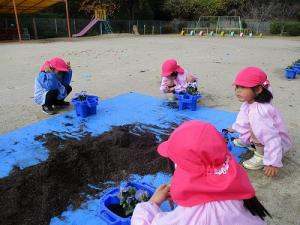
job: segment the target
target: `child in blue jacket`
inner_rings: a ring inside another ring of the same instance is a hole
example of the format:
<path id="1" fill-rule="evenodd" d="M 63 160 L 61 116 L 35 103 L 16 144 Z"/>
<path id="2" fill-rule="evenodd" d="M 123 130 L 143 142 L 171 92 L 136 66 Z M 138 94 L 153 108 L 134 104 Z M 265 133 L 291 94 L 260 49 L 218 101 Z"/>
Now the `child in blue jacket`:
<path id="1" fill-rule="evenodd" d="M 49 115 L 51 115 L 55 113 L 53 106 L 67 106 L 71 103 L 64 101 L 67 96 L 72 90 L 72 88 L 70 85 L 72 77 L 72 71 L 69 63 L 67 63 L 61 58 L 56 57 L 46 61 L 41 68 L 39 73 L 35 80 L 35 89 L 34 98 L 36 103 L 42 106 L 43 112 Z"/>

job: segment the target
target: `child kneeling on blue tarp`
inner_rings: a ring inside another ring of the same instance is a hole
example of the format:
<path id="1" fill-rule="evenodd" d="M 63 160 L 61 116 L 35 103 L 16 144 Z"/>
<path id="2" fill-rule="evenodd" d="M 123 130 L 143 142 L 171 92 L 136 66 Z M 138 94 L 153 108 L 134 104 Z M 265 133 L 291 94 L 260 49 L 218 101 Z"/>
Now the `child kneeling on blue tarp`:
<path id="1" fill-rule="evenodd" d="M 269 213 L 255 196 L 255 191 L 244 169 L 237 163 L 232 154 L 228 150 L 224 139 L 214 126 L 208 123 L 193 120 L 184 123 L 174 130 L 168 140 L 160 144 L 158 148 L 158 153 L 162 156 L 171 159 L 176 165 L 176 167 L 169 185 L 165 184 L 158 188 L 148 202 L 139 203 L 134 210 L 130 225 L 266 225 L 265 218 Z M 174 210 L 167 212 L 161 211 L 160 206 L 165 200 L 174 201 L 177 206 Z"/>
<path id="2" fill-rule="evenodd" d="M 69 61 L 67 64 L 62 58 L 56 57 L 46 61 L 42 66 L 38 75 L 35 79 L 35 88 L 34 99 L 36 103 L 42 106 L 42 111 L 49 115 L 55 114 L 55 110 L 54 110 L 53 106 L 67 106 L 71 104 L 63 100 L 67 97 L 67 95 L 72 91 L 72 87 L 70 85 L 72 77 L 72 72 Z"/>

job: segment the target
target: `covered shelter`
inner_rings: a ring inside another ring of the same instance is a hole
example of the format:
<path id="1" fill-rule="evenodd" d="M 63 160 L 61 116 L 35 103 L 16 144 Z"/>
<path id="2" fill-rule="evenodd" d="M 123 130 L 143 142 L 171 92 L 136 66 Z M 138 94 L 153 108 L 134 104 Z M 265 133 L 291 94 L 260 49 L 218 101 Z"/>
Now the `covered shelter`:
<path id="1" fill-rule="evenodd" d="M 31 13 L 35 13 L 43 10 L 51 6 L 60 2 L 64 2 L 65 3 L 66 13 L 67 23 L 68 37 L 71 38 L 70 24 L 69 19 L 68 4 L 68 0 L 0 0 L 0 14 L 14 14 L 16 22 L 19 40 L 20 41 L 22 40 L 19 22 L 18 15 L 19 14 Z"/>

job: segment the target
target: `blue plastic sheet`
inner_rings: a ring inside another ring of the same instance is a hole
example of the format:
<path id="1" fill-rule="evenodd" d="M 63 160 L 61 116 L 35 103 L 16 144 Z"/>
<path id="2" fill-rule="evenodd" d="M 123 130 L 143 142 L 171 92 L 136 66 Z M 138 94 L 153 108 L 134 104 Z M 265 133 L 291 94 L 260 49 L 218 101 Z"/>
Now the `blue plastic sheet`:
<path id="1" fill-rule="evenodd" d="M 84 118 L 77 117 L 74 111 L 49 118 L 41 121 L 5 134 L 0 136 L 0 178 L 8 176 L 13 167 L 17 166 L 22 169 L 39 163 L 47 159 L 48 152 L 39 141 L 35 140 L 35 137 L 46 133 L 53 132 L 62 137 L 74 137 L 79 138 L 87 132 L 97 135 L 109 130 L 113 126 L 117 126 L 138 123 L 136 132 L 138 133 L 143 124 L 156 126 L 150 126 L 151 131 L 159 136 L 162 130 L 155 127 L 168 128 L 187 120 L 195 119 L 212 123 L 219 130 L 229 127 L 234 121 L 236 117 L 236 113 L 229 112 L 198 106 L 197 111 L 183 110 L 169 107 L 168 101 L 136 93 L 128 93 L 100 102 L 97 108 L 97 114 Z M 75 210 L 67 209 L 60 217 L 56 217 L 51 220 L 51 225 L 80 225 L 84 224 L 89 225 L 96 225 L 106 224 L 98 217 L 99 207 L 99 199 L 90 199 L 79 208 Z M 170 175 L 161 173 L 144 176 L 132 175 L 132 181 L 142 182 L 146 182 L 156 187 L 163 183 L 168 183 L 170 179 Z M 161 207 L 165 210 L 170 210 L 166 204 Z M 238 152 L 234 155 L 237 160 L 239 155 Z"/>

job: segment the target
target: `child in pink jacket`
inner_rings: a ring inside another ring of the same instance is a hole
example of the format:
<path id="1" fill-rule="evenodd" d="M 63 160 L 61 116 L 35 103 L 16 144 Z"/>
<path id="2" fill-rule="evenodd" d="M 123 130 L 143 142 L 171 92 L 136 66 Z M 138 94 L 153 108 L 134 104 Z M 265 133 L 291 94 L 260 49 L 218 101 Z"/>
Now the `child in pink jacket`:
<path id="1" fill-rule="evenodd" d="M 158 150 L 159 154 L 172 160 L 176 166 L 170 185 L 163 185 L 159 187 L 149 201 L 137 205 L 133 213 L 131 224 L 134 225 L 266 225 L 263 218 L 270 213 L 262 206 L 255 196 L 255 192 L 244 169 L 239 165 L 228 150 L 223 137 L 211 124 L 198 121 L 188 121 L 177 128 L 171 135 L 167 141 L 159 145 Z M 177 205 L 176 209 L 170 212 L 162 212 L 159 207 L 165 200 L 174 201 Z"/>
<path id="2" fill-rule="evenodd" d="M 161 72 L 162 80 L 160 90 L 165 93 L 176 93 L 185 92 L 189 84 L 190 84 L 194 86 L 198 85 L 196 83 L 197 79 L 193 75 L 189 74 L 187 70 L 178 65 L 176 60 L 174 59 L 167 59 L 169 60 L 165 60 L 162 66 L 162 74 Z"/>
<path id="3" fill-rule="evenodd" d="M 232 127 L 232 129 L 240 134 L 240 139 L 234 142 L 238 145 L 254 145 L 255 149 L 254 156 L 250 159 L 243 162 L 243 166 L 248 169 L 257 170 L 264 168 L 264 172 L 266 176 L 276 176 L 280 168 L 283 166 L 282 161 L 283 155 L 288 151 L 291 146 L 291 140 L 281 115 L 275 107 L 271 103 L 273 96 L 270 90 L 270 82 L 268 81 L 266 73 L 257 67 L 247 67 L 239 72 L 236 77 L 234 82 L 236 95 L 239 101 L 243 102 L 236 120 Z"/>

